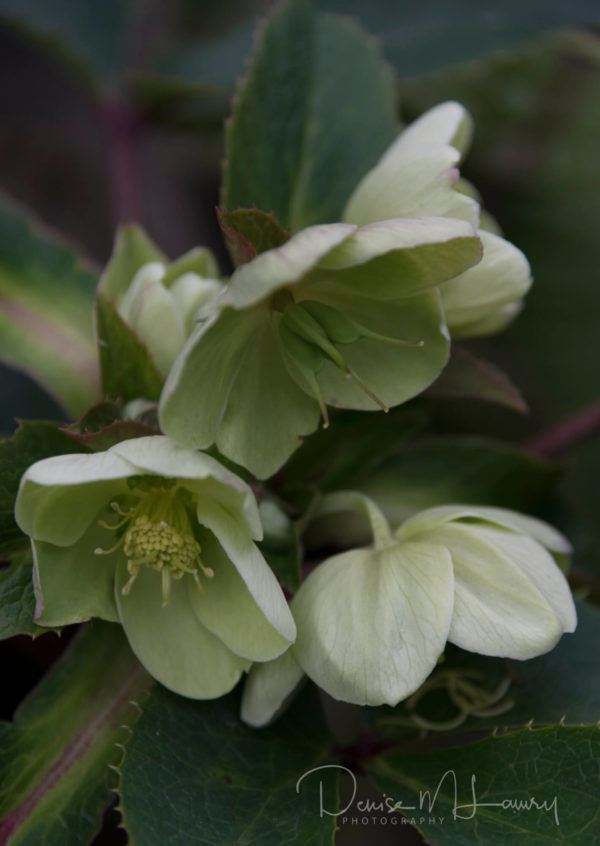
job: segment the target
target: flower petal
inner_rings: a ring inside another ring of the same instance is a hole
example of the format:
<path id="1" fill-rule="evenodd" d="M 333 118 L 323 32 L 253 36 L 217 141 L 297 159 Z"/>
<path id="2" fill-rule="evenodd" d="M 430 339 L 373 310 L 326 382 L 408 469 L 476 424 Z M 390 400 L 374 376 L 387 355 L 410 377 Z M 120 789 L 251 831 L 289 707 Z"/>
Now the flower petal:
<path id="1" fill-rule="evenodd" d="M 452 558 L 455 581 L 455 596 L 454 611 L 448 639 L 462 648 L 478 653 L 525 660 L 550 650 L 563 634 L 563 628 L 550 603 L 521 567 L 505 554 L 504 550 L 479 533 L 474 526 L 446 523 L 427 532 L 423 539 L 446 546 Z M 531 552 L 531 540 L 525 551 Z M 551 558 L 552 565 L 559 572 Z"/>
<path id="2" fill-rule="evenodd" d="M 407 297 L 450 279 L 480 261 L 483 250 L 473 228 L 465 221 L 441 217 L 421 217 L 383 220 L 361 227 L 324 258 L 302 284 L 302 296 L 310 297 L 318 285 L 326 281 L 370 297 L 385 299 L 396 299 Z"/>
<path id="3" fill-rule="evenodd" d="M 195 328 L 195 317 L 200 308 L 204 306 L 218 295 L 224 291 L 224 285 L 219 280 L 202 277 L 195 273 L 185 273 L 174 282 L 169 291 L 184 320 L 184 331 L 187 337 Z"/>
<path id="4" fill-rule="evenodd" d="M 215 459 L 208 455 L 195 450 L 186 449 L 167 436 L 158 435 L 126 440 L 110 448 L 109 452 L 117 455 L 124 459 L 134 468 L 134 472 L 190 481 L 189 488 L 195 492 L 203 492 L 205 497 L 213 497 L 220 501 L 227 507 L 241 514 L 247 522 L 253 537 L 259 540 L 262 538 L 262 528 L 255 498 L 249 486 L 239 477 Z"/>
<path id="5" fill-rule="evenodd" d="M 389 409 L 419 394 L 438 377 L 448 359 L 449 341 L 442 314 L 437 290 L 426 291 L 409 299 L 396 302 L 376 300 L 337 290 L 331 294 L 319 291 L 319 300 L 339 310 L 365 328 L 387 337 L 425 343 L 420 347 L 404 346 L 365 337 L 351 344 L 338 345 L 338 349 L 351 370 Z M 324 398 L 329 405 L 347 408 L 376 410 L 380 407 L 364 390 L 356 379 L 349 379 L 345 373 L 328 360 L 316 377 Z"/>
<path id="6" fill-rule="evenodd" d="M 136 474 L 136 469 L 116 455 L 107 452 L 87 455 L 77 454 L 51 457 L 37 462 L 26 471 L 21 481 L 15 507 L 15 517 L 21 529 L 31 537 L 61 546 L 67 546 L 78 540 L 83 534 L 100 509 L 119 493 L 125 491 L 127 487 L 119 481 Z"/>
<path id="7" fill-rule="evenodd" d="M 159 263 L 151 263 L 144 266 L 138 271 L 118 305 L 118 312 L 123 319 L 134 331 L 147 348 L 161 373 L 166 376 L 185 341 L 183 319 L 173 297 L 163 284 L 164 266 Z"/>
<path id="8" fill-rule="evenodd" d="M 477 228 L 480 207 L 476 201 L 453 188 L 458 175 L 456 167 L 460 159 L 459 153 L 453 147 L 447 146 L 410 155 L 396 154 L 392 147 L 383 158 L 361 181 L 351 196 L 343 214 L 343 219 L 361 226 L 375 221 L 396 218 L 434 215 L 464 220 Z"/>
<path id="9" fill-rule="evenodd" d="M 211 251 L 205 247 L 195 247 L 190 250 L 170 264 L 166 269 L 163 283 L 167 288 L 171 288 L 180 277 L 189 273 L 212 280 L 216 279 L 219 275 L 219 268 L 215 258 Z"/>
<path id="10" fill-rule="evenodd" d="M 236 380 L 246 351 L 257 328 L 264 316 L 259 308 L 240 313 L 228 308 L 223 312 L 215 315 L 191 334 L 169 374 L 162 392 L 159 412 L 161 427 L 166 434 L 170 435 L 185 446 L 205 449 L 213 443 L 227 404 L 231 389 Z"/>
<path id="11" fill-rule="evenodd" d="M 191 608 L 184 580 L 172 580 L 169 602 L 163 607 L 161 603 L 161 574 L 143 565 L 128 595 L 124 596 L 120 590 L 130 577 L 123 560 L 118 568 L 115 595 L 121 620 L 132 650 L 150 674 L 168 688 L 182 695 L 197 699 L 207 699 L 221 696 L 233 688 L 250 662 L 234 654 L 214 635 L 201 625 Z"/>
<path id="12" fill-rule="evenodd" d="M 528 537 L 503 530 L 493 529 L 486 526 L 471 526 L 470 530 L 492 545 L 512 561 L 516 563 L 544 597 L 561 623 L 565 632 L 573 632 L 577 624 L 576 610 L 567 580 L 552 557 L 540 543 Z"/>
<path id="13" fill-rule="evenodd" d="M 238 571 L 214 536 L 209 532 L 203 532 L 200 538 L 203 564 L 215 571 L 212 579 L 202 579 L 203 594 L 193 579 L 186 579 L 191 607 L 201 623 L 236 654 L 254 661 L 269 661 L 281 655 L 290 645 L 290 640 L 284 637 L 272 626 L 258 606 Z M 281 593 L 281 601 L 286 601 Z"/>
<path id="14" fill-rule="evenodd" d="M 99 290 L 117 305 L 128 289 L 133 278 L 140 268 L 151 262 L 166 263 L 167 259 L 150 239 L 141 227 L 131 224 L 125 224 L 119 228 L 110 261 L 103 272 L 99 284 Z"/>
<path id="15" fill-rule="evenodd" d="M 298 627 L 298 637 L 293 649 L 295 658 L 309 676 L 333 697 L 358 704 L 393 705 L 414 692 L 430 673 L 445 645 L 452 612 L 453 580 L 451 560 L 446 550 L 438 544 L 397 544 L 379 551 L 353 550 L 330 558 L 310 574 L 291 603 Z"/>
<path id="16" fill-rule="evenodd" d="M 510 303 L 486 314 L 486 316 L 465 325 L 455 332 L 456 337 L 472 338 L 485 337 L 493 335 L 502 331 L 506 328 L 513 322 L 523 309 L 523 302 Z"/>
<path id="17" fill-rule="evenodd" d="M 553 553 L 567 554 L 573 551 L 567 538 L 547 523 L 536 518 L 507 509 L 487 506 L 452 504 L 428 509 L 408 519 L 397 532 L 397 537 L 412 540 L 419 534 L 441 523 L 462 520 L 479 520 L 501 526 L 532 537 Z"/>
<path id="18" fill-rule="evenodd" d="M 521 251 L 503 238 L 489 232 L 479 231 L 484 250 L 481 262 L 440 286 L 446 319 L 452 335 L 467 336 L 471 325 L 486 318 L 489 314 L 506 305 L 521 299 L 527 292 L 531 284 L 529 264 Z"/>
<path id="19" fill-rule="evenodd" d="M 242 525 L 215 500 L 198 498 L 197 507 L 198 521 L 214 534 L 244 582 L 252 598 L 270 625 L 288 642 L 292 642 L 296 636 L 296 626 L 278 581 L 258 549 L 248 536 Z"/>
<path id="20" fill-rule="evenodd" d="M 47 626 L 60 626 L 76 623 L 96 617 L 118 623 L 119 617 L 114 598 L 114 580 L 117 564 L 123 554 L 119 548 L 109 555 L 94 555 L 95 548 L 110 548 L 115 542 L 114 534 L 101 527 L 94 521 L 79 539 L 69 546 L 59 546 L 43 541 L 32 541 L 34 560 L 34 583 L 36 598 L 35 622 Z M 114 522 L 114 513 L 106 510 L 96 516 L 109 522 Z"/>
<path id="21" fill-rule="evenodd" d="M 307 227 L 299 232 L 279 247 L 264 252 L 251 261 L 239 267 L 232 276 L 221 301 L 222 306 L 229 305 L 236 309 L 241 309 L 263 300 L 279 288 L 289 285 L 294 285 L 320 261 L 323 257 L 352 233 L 355 228 L 352 224 L 333 223 Z"/>
<path id="22" fill-rule="evenodd" d="M 319 412 L 317 401 L 298 386 L 288 371 L 283 359 L 282 345 L 271 320 L 265 320 L 257 331 L 240 367 L 237 378 L 231 389 L 226 409 L 216 436 L 216 444 L 223 454 L 246 468 L 258 478 L 266 478 L 274 474 L 301 444 L 303 436 L 312 433 L 318 426 Z"/>
<path id="23" fill-rule="evenodd" d="M 471 116 L 462 105 L 454 101 L 448 101 L 430 109 L 409 125 L 403 129 L 395 143 L 384 153 L 384 158 L 388 156 L 393 157 L 401 155 L 408 158 L 449 145 L 453 147 L 463 155 L 468 150 L 473 132 L 473 122 Z"/>
<path id="24" fill-rule="evenodd" d="M 253 727 L 261 727 L 267 724 L 279 714 L 286 702 L 296 689 L 305 676 L 304 672 L 295 659 L 290 648 L 276 660 L 263 663 L 253 664 L 248 674 L 245 684 L 242 698 L 240 715 L 242 720 Z"/>

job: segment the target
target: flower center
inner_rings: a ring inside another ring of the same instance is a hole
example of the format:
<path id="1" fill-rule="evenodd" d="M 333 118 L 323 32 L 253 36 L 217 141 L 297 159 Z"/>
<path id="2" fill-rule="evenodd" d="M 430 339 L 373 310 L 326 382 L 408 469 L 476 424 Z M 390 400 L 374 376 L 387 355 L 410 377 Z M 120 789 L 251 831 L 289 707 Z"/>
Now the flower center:
<path id="1" fill-rule="evenodd" d="M 131 577 L 122 589 L 122 595 L 128 595 L 141 567 L 145 565 L 161 573 L 162 581 L 162 605 L 166 605 L 169 599 L 171 579 L 180 580 L 186 573 L 193 577 L 200 590 L 204 592 L 199 576 L 199 569 L 209 579 L 214 576 L 213 569 L 204 566 L 201 560 L 201 548 L 193 533 L 188 511 L 176 488 L 166 489 L 149 490 L 137 504 L 124 511 L 117 502 L 111 503 L 111 507 L 121 518 L 114 526 L 99 520 L 100 526 L 119 533 L 117 542 L 109 549 L 96 549 L 95 554 L 110 554 L 122 545 L 127 561 L 127 568 Z"/>

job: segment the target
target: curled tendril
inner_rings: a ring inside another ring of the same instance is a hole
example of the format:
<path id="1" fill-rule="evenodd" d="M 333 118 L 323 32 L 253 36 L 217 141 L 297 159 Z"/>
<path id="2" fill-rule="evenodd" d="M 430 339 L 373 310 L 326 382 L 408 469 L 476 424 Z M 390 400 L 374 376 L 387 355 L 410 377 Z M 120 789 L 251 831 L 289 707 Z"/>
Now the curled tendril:
<path id="1" fill-rule="evenodd" d="M 456 729 L 471 716 L 481 718 L 497 716 L 510 710 L 515 704 L 513 699 L 506 696 L 511 684 L 510 676 L 506 673 L 492 691 L 485 686 L 486 678 L 484 673 L 469 668 L 443 668 L 433 673 L 416 692 L 403 703 L 406 713 L 402 715 L 396 715 L 385 718 L 381 721 L 386 724 L 420 728 L 421 732 L 434 731 L 446 731 Z M 444 721 L 432 720 L 419 713 L 418 706 L 426 695 L 437 690 L 443 690 L 457 711 L 454 717 Z"/>

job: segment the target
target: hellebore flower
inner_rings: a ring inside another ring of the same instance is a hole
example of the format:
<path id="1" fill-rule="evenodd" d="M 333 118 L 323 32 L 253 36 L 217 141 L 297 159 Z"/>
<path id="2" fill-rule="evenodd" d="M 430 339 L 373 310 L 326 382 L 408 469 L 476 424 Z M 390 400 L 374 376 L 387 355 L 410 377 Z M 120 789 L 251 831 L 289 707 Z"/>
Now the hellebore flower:
<path id="1" fill-rule="evenodd" d="M 436 286 L 478 262 L 482 250 L 470 223 L 436 216 L 417 219 L 385 220 L 359 228 L 350 224 L 330 224 L 308 227 L 277 248 L 262 253 L 235 271 L 222 295 L 209 303 L 202 315 L 207 319 L 189 337 L 164 386 L 159 413 L 162 430 L 188 447 L 205 448 L 214 442 L 222 453 L 262 479 L 274 473 L 300 444 L 300 437 L 315 431 L 321 414 L 327 426 L 327 405 L 362 410 L 388 409 L 419 394 L 436 379 L 447 361 L 449 342 Z"/>
<path id="2" fill-rule="evenodd" d="M 479 264 L 440 286 L 447 324 L 452 338 L 486 335 L 504 328 L 520 311 L 521 301 L 531 284 L 529 265 L 521 251 L 501 237 L 489 216 L 481 215 L 475 189 L 463 180 L 459 180 L 457 166 L 469 146 L 472 133 L 472 120 L 464 108 L 456 102 L 447 102 L 430 110 L 402 131 L 374 168 L 365 175 L 350 197 L 343 215 L 345 221 L 363 225 L 380 219 L 433 214 L 463 219 L 476 227 L 483 246 L 483 259 Z"/>
<path id="3" fill-rule="evenodd" d="M 324 502 L 328 510 L 366 509 L 375 538 L 374 547 L 347 551 L 327 559 L 308 576 L 291 603 L 299 634 L 289 654 L 251 671 L 243 698 L 242 717 L 255 726 L 270 720 L 305 673 L 334 698 L 359 704 L 393 706 L 417 690 L 434 668 L 448 641 L 472 652 L 523 660 L 548 652 L 565 632 L 575 631 L 576 613 L 568 584 L 551 553 L 562 556 L 571 549 L 565 538 L 545 523 L 505 509 L 455 505 L 429 509 L 407 520 L 393 535 L 376 504 L 359 494 L 334 494 Z"/>
<path id="4" fill-rule="evenodd" d="M 251 538 L 260 539 L 262 530 L 254 497 L 245 483 L 209 456 L 183 449 L 166 437 L 154 436 L 124 441 L 102 453 L 58 456 L 37 462 L 24 473 L 16 504 L 16 517 L 21 529 L 31 537 L 34 556 L 34 580 L 37 603 L 35 621 L 41 625 L 64 625 L 95 617 L 121 623 L 135 654 L 150 673 L 163 684 L 182 695 L 200 699 L 217 697 L 230 690 L 253 661 L 265 661 L 280 655 L 296 637 L 295 624 L 277 580 Z"/>
<path id="5" fill-rule="evenodd" d="M 166 375 L 195 325 L 194 321 L 197 311 L 224 288 L 218 277 L 219 270 L 212 253 L 206 248 L 195 248 L 170 264 L 138 226 L 126 225 L 119 231 L 113 254 L 99 282 L 99 292 L 114 302 L 120 316 L 146 346 L 160 373 Z"/>

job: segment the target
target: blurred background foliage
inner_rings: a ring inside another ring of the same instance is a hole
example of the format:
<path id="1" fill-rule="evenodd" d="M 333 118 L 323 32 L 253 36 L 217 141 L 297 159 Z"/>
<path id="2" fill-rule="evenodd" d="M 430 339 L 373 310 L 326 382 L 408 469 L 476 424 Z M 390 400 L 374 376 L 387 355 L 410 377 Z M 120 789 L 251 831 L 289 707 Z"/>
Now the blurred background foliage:
<path id="1" fill-rule="evenodd" d="M 445 497 L 485 499 L 487 492 L 472 481 L 487 473 L 501 504 L 533 505 L 567 532 L 576 546 L 575 583 L 590 597 L 600 599 L 600 434 L 562 448 L 560 441 L 549 447 L 539 434 L 577 413 L 600 402 L 600 205 L 600 37 L 598 4 L 589 0 L 451 0 L 401 0 L 319 0 L 318 7 L 355 16 L 378 40 L 398 79 L 398 102 L 403 120 L 410 120 L 435 103 L 454 98 L 465 104 L 475 118 L 476 134 L 462 173 L 479 187 L 486 207 L 531 261 L 535 282 L 523 313 L 506 333 L 467 346 L 507 370 L 529 405 L 528 415 L 470 400 L 434 400 L 432 434 L 482 435 L 527 445 L 556 459 L 561 476 L 558 496 L 548 497 L 538 478 L 519 471 L 499 472 L 504 460 L 500 452 L 492 463 L 475 447 L 455 452 L 451 468 L 442 448 L 434 441 L 414 478 L 414 490 L 434 480 Z M 88 257 L 91 266 L 103 266 L 111 252 L 114 227 L 124 219 L 135 217 L 169 256 L 177 256 L 198 243 L 211 246 L 229 271 L 215 216 L 223 151 L 223 127 L 237 80 L 243 75 L 257 22 L 276 4 L 270 0 L 86 0 L 0 0 L 0 47 L 3 81 L 0 91 L 0 187 Z M 52 398 L 24 374 L 2 366 L 0 432 L 10 434 L 17 418 L 68 419 Z M 398 459 L 397 469 L 412 473 L 410 452 Z M 523 458 L 506 452 L 509 467 Z M 5 259 L 0 254 L 0 297 Z"/>

